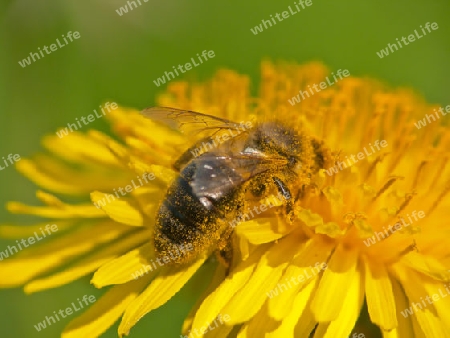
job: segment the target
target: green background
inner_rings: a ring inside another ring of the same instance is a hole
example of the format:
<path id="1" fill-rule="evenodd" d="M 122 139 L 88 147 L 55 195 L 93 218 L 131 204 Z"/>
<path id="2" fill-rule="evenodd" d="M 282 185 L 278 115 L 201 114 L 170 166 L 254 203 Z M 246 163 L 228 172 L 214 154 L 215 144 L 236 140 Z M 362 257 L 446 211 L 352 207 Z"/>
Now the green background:
<path id="1" fill-rule="evenodd" d="M 127 4 L 125 0 L 83 1 L 29 0 L 2 1 L 0 5 L 0 74 L 0 157 L 13 153 L 26 157 L 40 150 L 40 137 L 82 116 L 86 116 L 105 101 L 115 101 L 122 105 L 141 108 L 154 104 L 154 96 L 166 86 L 156 87 L 153 81 L 175 65 L 183 64 L 203 50 L 214 50 L 216 57 L 186 73 L 187 78 L 207 78 L 222 66 L 252 75 L 256 89 L 261 58 L 301 62 L 320 59 L 333 69 L 348 69 L 354 76 L 375 76 L 390 84 L 411 86 L 426 97 L 428 101 L 442 105 L 450 104 L 449 92 L 450 84 L 450 4 L 449 0 L 415 1 L 321 1 L 313 0 L 313 5 L 257 35 L 251 33 L 250 28 L 293 5 L 294 1 L 161 1 L 151 0 L 120 17 L 115 10 Z M 89 277 L 61 288 L 28 296 L 20 289 L 0 290 L 0 337 L 56 337 L 70 319 L 63 320 L 38 333 L 32 326 L 54 311 L 63 308 L 84 294 L 99 296 L 102 292 L 89 285 Z M 178 337 L 182 321 L 207 279 L 200 275 L 167 305 L 142 319 L 131 331 L 131 337 Z M 35 186 L 8 167 L 0 172 L 0 204 L 15 200 L 36 204 Z M 17 63 L 43 45 L 49 45 L 67 31 L 79 31 L 81 38 L 23 68 Z M 437 22 L 440 28 L 381 60 L 375 52 L 418 29 L 427 22 Z M 0 215 L 1 222 L 33 222 L 31 218 L 10 215 L 2 208 Z M 109 129 L 104 119 L 98 119 L 81 130 L 91 128 Z M 116 337 L 117 324 L 103 336 Z M 8 244 L 0 240 L 0 251 Z"/>

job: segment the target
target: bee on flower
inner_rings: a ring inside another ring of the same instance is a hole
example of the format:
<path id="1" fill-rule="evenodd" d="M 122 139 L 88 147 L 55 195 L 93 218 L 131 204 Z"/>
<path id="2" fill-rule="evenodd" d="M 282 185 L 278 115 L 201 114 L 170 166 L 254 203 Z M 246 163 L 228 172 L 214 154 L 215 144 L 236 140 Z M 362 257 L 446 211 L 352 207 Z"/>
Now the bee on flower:
<path id="1" fill-rule="evenodd" d="M 105 294 L 66 326 L 62 334 L 63 338 L 98 337 L 119 319 L 118 336 L 133 335 L 132 327 L 146 315 L 168 302 L 206 264 L 214 264 L 215 272 L 208 287 L 180 327 L 180 335 L 190 337 L 365 337 L 363 327 L 374 324 L 384 336 L 407 337 L 446 337 L 450 331 L 450 298 L 444 298 L 420 308 L 414 305 L 443 288 L 449 280 L 442 272 L 450 268 L 450 246 L 447 242 L 450 175 L 449 157 L 450 131 L 436 122 L 418 130 L 414 125 L 422 116 L 436 108 L 409 90 L 389 88 L 375 81 L 350 76 L 293 106 L 287 101 L 300 90 L 325 79 L 329 72 L 320 62 L 303 65 L 263 63 L 258 97 L 251 96 L 249 77 L 223 69 L 205 83 L 172 82 L 157 101 L 157 108 L 142 111 L 119 107 L 108 114 L 115 138 L 95 130 L 73 132 L 63 138 L 52 135 L 43 138 L 46 153 L 18 161 L 14 166 L 38 186 L 37 196 L 43 205 L 31 206 L 18 202 L 8 203 L 9 212 L 40 216 L 46 221 L 30 226 L 1 225 L 0 235 L 11 240 L 32 236 L 35 231 L 49 222 L 58 226 L 58 232 L 0 262 L 0 287 L 23 287 L 27 294 L 65 285 L 84 276 L 92 276 L 91 283 L 98 288 L 111 286 Z M 386 140 L 387 145 L 329 176 L 326 171 L 378 140 Z M 426 215 L 366 246 L 368 239 L 403 220 L 416 209 Z M 202 144 L 210 143 L 216 134 L 236 130 L 241 121 L 254 121 L 252 126 L 208 149 L 196 152 Z M 118 188 L 149 173 L 155 178 L 106 203 L 101 203 Z M 174 246 L 192 244 L 192 250 L 179 250 L 177 256 L 136 278 L 136 272 L 153 262 L 164 261 Z M 267 296 L 287 280 L 293 282 L 275 297 Z M 271 208 L 260 208 L 273 195 L 281 196 Z M 411 306 L 415 314 L 405 317 L 400 314 Z M 255 209 L 254 217 L 239 217 Z M 230 226 L 230 220 L 241 219 L 237 226 Z M 314 269 L 318 263 L 327 268 Z"/>

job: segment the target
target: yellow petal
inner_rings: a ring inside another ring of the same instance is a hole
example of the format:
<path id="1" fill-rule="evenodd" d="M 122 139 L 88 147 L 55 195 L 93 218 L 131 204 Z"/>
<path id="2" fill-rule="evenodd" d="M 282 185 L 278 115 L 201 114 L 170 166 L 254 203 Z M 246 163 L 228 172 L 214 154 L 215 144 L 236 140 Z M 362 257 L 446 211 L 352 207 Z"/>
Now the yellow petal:
<path id="1" fill-rule="evenodd" d="M 66 267 L 65 270 L 44 278 L 36 279 L 26 284 L 24 289 L 26 293 L 31 293 L 67 284 L 83 276 L 90 274 L 104 264 L 114 259 L 119 255 L 139 245 L 149 237 L 148 233 L 141 231 L 133 233 L 126 237 L 85 257 Z"/>
<path id="2" fill-rule="evenodd" d="M 38 190 L 36 193 L 36 197 L 45 204 L 49 206 L 62 207 L 64 206 L 64 204 L 61 200 L 61 199 L 49 193 L 47 193 L 41 190 Z"/>
<path id="3" fill-rule="evenodd" d="M 268 337 L 271 333 L 277 329 L 281 323 L 268 316 L 268 312 L 267 303 L 265 303 L 263 307 L 260 309 L 256 315 L 252 317 L 250 321 L 243 325 L 237 337 L 242 338 L 264 337 Z M 287 335 L 283 337 L 288 337 Z"/>
<path id="4" fill-rule="evenodd" d="M 173 151 L 175 156 L 176 154 L 174 148 L 186 142 L 186 138 L 181 133 L 173 131 L 162 125 L 140 115 L 138 111 L 130 109 L 125 110 L 123 109 L 116 109 L 108 114 L 108 118 L 114 121 L 117 132 L 125 138 L 130 135 L 142 140 L 161 151 Z"/>
<path id="5" fill-rule="evenodd" d="M 392 291 L 391 278 L 383 265 L 379 264 L 371 264 L 366 261 L 365 264 L 365 285 L 367 302 L 369 314 L 372 322 L 378 325 L 385 330 L 391 330 L 397 327 L 396 309 L 394 296 Z"/>
<path id="6" fill-rule="evenodd" d="M 402 315 L 413 316 L 413 320 L 417 320 L 417 322 L 422 331 L 429 337 L 446 337 L 446 332 L 445 325 L 441 319 L 439 318 L 434 304 L 429 304 L 425 301 L 425 297 L 429 296 L 424 288 L 419 275 L 412 271 L 408 271 L 396 265 L 395 271 L 398 275 L 402 286 L 405 292 L 410 304 L 409 308 L 404 309 Z"/>
<path id="7" fill-rule="evenodd" d="M 338 246 L 331 257 L 329 264 L 323 275 L 311 306 L 312 311 L 319 322 L 328 322 L 336 319 L 340 312 L 345 298 L 348 285 L 348 281 L 352 279 L 356 269 L 358 256 L 355 251 L 345 249 L 341 246 Z M 340 292 L 336 292 L 336 290 L 340 290 Z M 327 303 L 327 307 L 323 305 Z"/>
<path id="8" fill-rule="evenodd" d="M 277 287 L 277 284 L 286 266 L 297 250 L 295 246 L 299 241 L 299 236 L 292 235 L 284 238 L 277 243 L 272 245 L 270 249 L 261 258 L 256 269 L 248 282 L 230 300 L 222 310 L 225 313 L 230 314 L 231 318 L 229 325 L 235 325 L 247 321 L 258 312 L 268 298 L 268 293 Z"/>
<path id="9" fill-rule="evenodd" d="M 160 202 L 164 199 L 166 193 L 166 189 L 162 189 L 157 187 L 143 187 L 138 189 L 133 192 L 133 196 L 138 204 L 140 210 L 146 215 L 150 218 L 155 218 Z"/>
<path id="10" fill-rule="evenodd" d="M 86 337 L 93 338 L 98 337 L 104 333 L 122 314 L 132 301 L 134 301 L 136 298 L 149 282 L 149 278 L 146 276 L 138 280 L 122 285 L 114 286 L 82 314 L 69 323 L 62 334 L 61 338 L 75 338 Z"/>
<path id="11" fill-rule="evenodd" d="M 132 226 L 143 226 L 143 216 L 137 208 L 135 202 L 129 199 L 118 199 L 112 194 L 105 194 L 98 191 L 95 191 L 90 194 L 92 202 L 102 210 L 112 219 L 120 223 Z"/>
<path id="12" fill-rule="evenodd" d="M 326 323 L 318 323 L 317 327 L 315 329 L 313 338 L 321 338 L 325 336 L 328 328 L 330 324 L 329 322 L 324 322 Z"/>
<path id="13" fill-rule="evenodd" d="M 158 149 L 151 147 L 145 142 L 137 138 L 133 137 L 126 137 L 125 141 L 127 145 L 137 151 L 139 155 L 135 157 L 130 158 L 130 162 L 134 162 L 138 158 L 140 158 L 144 161 L 138 161 L 143 168 L 146 164 L 155 162 L 162 166 L 167 168 L 171 168 L 174 161 L 174 157 L 172 153 L 167 151 L 162 152 Z"/>
<path id="14" fill-rule="evenodd" d="M 0 225 L 0 237 L 6 239 L 19 239 L 26 238 L 38 235 L 42 236 L 42 232 L 46 233 L 45 232 L 45 227 L 49 224 L 50 226 L 55 223 L 42 222 L 35 225 L 28 226 L 8 225 Z M 58 220 L 57 225 L 59 231 L 64 231 L 68 229 L 74 225 L 75 221 L 70 220 L 64 221 Z"/>
<path id="15" fill-rule="evenodd" d="M 165 167 L 160 165 L 155 165 L 153 164 L 148 166 L 150 171 L 148 172 L 153 172 L 156 178 L 156 179 L 162 181 L 165 185 L 169 185 L 177 176 L 178 175 L 173 169 Z"/>
<path id="16" fill-rule="evenodd" d="M 339 314 L 335 320 L 328 324 L 324 325 L 319 323 L 315 337 L 331 338 L 340 337 L 348 337 L 352 331 L 358 319 L 364 300 L 364 288 L 362 282 L 362 274 L 358 269 L 347 282 L 347 287 L 344 300 Z M 326 333 L 323 335 L 319 334 L 323 326 L 326 327 Z"/>
<path id="17" fill-rule="evenodd" d="M 126 147 L 109 136 L 97 130 L 89 129 L 91 130 L 88 130 L 87 134 L 90 138 L 103 145 L 107 148 L 114 154 L 120 153 L 121 154 L 129 153 L 127 147 Z"/>
<path id="18" fill-rule="evenodd" d="M 280 281 L 290 281 L 290 287 L 283 291 L 276 296 L 269 299 L 269 312 L 272 317 L 278 320 L 283 319 L 291 310 L 297 293 L 312 282 L 316 280 L 320 271 L 327 268 L 326 264 L 333 246 L 326 243 L 322 243 L 318 236 L 305 242 L 297 249 L 299 253 L 285 271 Z M 316 267 L 320 267 L 319 271 Z"/>
<path id="19" fill-rule="evenodd" d="M 91 281 L 97 288 L 101 288 L 107 285 L 116 284 L 122 284 L 134 279 L 137 279 L 146 273 L 155 276 L 159 271 L 158 267 L 153 261 L 155 257 L 153 246 L 149 243 L 147 243 L 137 249 L 133 250 L 122 256 L 109 262 L 96 271 Z"/>
<path id="20" fill-rule="evenodd" d="M 412 320 L 412 317 L 405 317 L 399 313 L 409 306 L 408 301 L 405 294 L 397 280 L 392 279 L 391 283 L 396 305 L 397 313 L 398 326 L 392 330 L 388 331 L 382 329 L 383 337 L 388 338 L 417 337 L 419 337 L 419 331 L 414 331 Z"/>
<path id="21" fill-rule="evenodd" d="M 73 162 L 79 162 L 84 163 L 89 162 L 101 164 L 106 166 L 121 167 L 123 166 L 105 145 L 99 142 L 90 136 L 83 133 L 74 131 L 65 136 L 60 138 L 55 135 L 49 135 L 43 138 L 43 144 L 45 147 L 59 156 Z"/>
<path id="22" fill-rule="evenodd" d="M 450 332 L 450 283 L 441 284 L 443 283 L 430 283 L 426 282 L 423 284 L 427 293 L 432 300 L 438 316 L 442 323 L 445 327 L 446 332 Z"/>
<path id="23" fill-rule="evenodd" d="M 302 298 L 298 300 L 300 303 L 300 308 L 304 307 L 303 306 L 303 302 L 308 301 L 302 313 L 295 326 L 294 331 L 294 337 L 310 337 L 311 332 L 313 331 L 316 326 L 317 322 L 314 315 L 311 310 L 311 302 L 313 299 L 313 294 L 309 298 L 310 293 L 305 293 Z M 314 287 L 313 292 L 317 288 L 318 282 L 313 286 L 311 282 L 311 284 L 309 284 Z M 301 291 L 303 292 L 308 291 L 308 287 Z"/>
<path id="24" fill-rule="evenodd" d="M 207 257 L 201 257 L 192 263 L 181 268 L 178 266 L 167 266 L 162 268 L 160 273 L 152 282 L 142 294 L 128 306 L 122 318 L 118 331 L 120 337 L 128 334 L 130 329 L 146 314 L 164 304 L 177 293 L 200 267 Z"/>
<path id="25" fill-rule="evenodd" d="M 244 237 L 239 237 L 236 235 L 237 236 L 233 236 L 238 239 L 235 241 L 236 245 L 235 244 L 236 248 L 233 248 L 234 252 L 238 252 L 241 254 L 240 255 L 239 259 L 244 260 L 245 260 L 249 257 L 250 253 L 253 250 L 250 248 L 254 247 L 254 246 L 250 244 L 248 240 Z M 237 258 L 233 260 L 238 264 L 238 258 Z"/>
<path id="26" fill-rule="evenodd" d="M 257 263 L 266 250 L 270 247 L 266 244 L 258 247 L 246 260 L 242 262 L 233 270 L 232 274 L 225 279 L 218 288 L 211 293 L 204 301 L 197 312 L 192 327 L 193 329 L 197 328 L 198 329 L 205 325 L 207 325 L 213 321 L 221 312 L 222 308 L 226 305 L 236 292 L 241 289 L 251 276 L 255 268 Z"/>
<path id="27" fill-rule="evenodd" d="M 42 206 L 38 207 L 30 206 L 17 202 L 9 202 L 7 205 L 8 210 L 12 213 L 21 214 L 37 215 L 37 216 L 49 218 L 61 218 L 65 219 L 70 218 L 104 218 L 106 217 L 105 213 L 90 204 L 86 204 L 72 205 L 65 204 L 59 207 L 51 206 Z"/>
<path id="28" fill-rule="evenodd" d="M 226 269 L 224 265 L 218 264 L 215 271 L 214 275 L 207 289 L 203 292 L 202 296 L 198 299 L 196 303 L 192 308 L 183 323 L 182 332 L 183 335 L 188 335 L 188 332 L 192 326 L 195 316 L 200 306 L 209 294 L 215 290 L 221 283 L 225 279 L 226 273 Z"/>
<path id="29" fill-rule="evenodd" d="M 412 318 L 414 337 L 421 338 L 427 338 L 431 336 L 426 335 L 424 332 L 417 319 L 417 317 L 413 316 L 412 317 Z"/>
<path id="30" fill-rule="evenodd" d="M 60 236 L 53 238 L 47 236 L 48 241 L 44 243 L 35 243 L 26 250 L 21 251 L 10 259 L 0 262 L 0 270 L 3 272 L 0 275 L 0 286 L 7 287 L 19 286 L 29 281 L 30 279 L 70 261 L 75 257 L 91 251 L 99 245 L 103 243 L 111 241 L 117 238 L 127 231 L 127 227 L 119 226 L 111 222 L 104 222 L 93 227 L 89 225 L 81 226 L 75 231 L 60 235 L 57 233 L 50 236 Z"/>
<path id="31" fill-rule="evenodd" d="M 239 224 L 236 228 L 236 233 L 240 236 L 246 237 L 250 243 L 255 244 L 259 244 L 272 242 L 282 237 L 283 235 L 277 231 L 278 226 L 278 222 L 279 222 L 277 218 L 262 218 L 257 220 L 253 220 Z"/>
<path id="32" fill-rule="evenodd" d="M 307 284 L 298 294 L 294 295 L 292 303 L 293 305 L 290 310 L 282 320 L 280 326 L 275 330 L 271 333 L 267 335 L 268 338 L 289 337 L 294 337 L 294 330 L 297 324 L 297 323 L 301 323 L 305 331 L 302 335 L 298 335 L 298 337 L 307 337 L 314 327 L 316 323 L 311 313 L 310 317 L 309 326 L 304 321 L 299 319 L 302 315 L 307 307 L 313 293 L 319 282 L 315 281 L 314 282 Z M 306 312 L 310 312 L 308 307 Z"/>
<path id="33" fill-rule="evenodd" d="M 447 281 L 449 280 L 448 276 L 444 276 L 443 272 L 447 270 L 444 265 L 442 261 L 436 259 L 430 256 L 424 256 L 414 251 L 412 251 L 406 255 L 402 257 L 402 263 L 414 270 L 418 271 L 438 281 Z"/>
<path id="34" fill-rule="evenodd" d="M 201 334 L 197 335 L 197 337 L 212 338 L 228 338 L 230 333 L 233 329 L 233 326 L 229 326 L 225 324 L 229 318 L 230 317 L 226 315 L 222 315 L 209 325 L 201 328 L 198 332 Z M 193 336 L 196 336 L 196 333 L 194 332 Z M 201 332 L 205 332 L 202 335 Z"/>
<path id="35" fill-rule="evenodd" d="M 44 189 L 59 193 L 68 194 L 83 195 L 93 190 L 107 190 L 112 189 L 118 186 L 122 186 L 127 184 L 129 173 L 117 172 L 117 169 L 107 169 L 97 166 L 89 166 L 76 169 L 51 156 L 41 154 L 33 157 L 33 160 L 23 159 L 16 163 L 16 169 L 30 180 Z"/>

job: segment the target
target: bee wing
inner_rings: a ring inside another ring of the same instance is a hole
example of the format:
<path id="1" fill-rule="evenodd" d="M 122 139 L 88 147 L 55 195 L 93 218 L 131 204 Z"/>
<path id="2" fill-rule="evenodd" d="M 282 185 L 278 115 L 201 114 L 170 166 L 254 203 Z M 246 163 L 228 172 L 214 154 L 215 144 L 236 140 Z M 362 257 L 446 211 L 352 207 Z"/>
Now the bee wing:
<path id="1" fill-rule="evenodd" d="M 280 165 L 285 164 L 287 160 L 280 158 L 274 158 L 258 155 L 251 154 L 225 155 L 207 153 L 193 160 L 193 165 L 195 162 L 195 172 L 190 183 L 194 193 L 201 200 L 203 198 L 217 200 L 229 194 L 232 190 L 237 188 L 256 175 L 275 168 Z"/>
<path id="2" fill-rule="evenodd" d="M 189 135 L 198 135 L 206 131 L 210 135 L 225 129 L 232 129 L 236 130 L 240 126 L 242 132 L 242 125 L 233 122 L 225 119 L 193 111 L 167 107 L 151 107 L 144 109 L 141 113 L 142 115 L 155 121 L 163 124 L 173 129 Z"/>

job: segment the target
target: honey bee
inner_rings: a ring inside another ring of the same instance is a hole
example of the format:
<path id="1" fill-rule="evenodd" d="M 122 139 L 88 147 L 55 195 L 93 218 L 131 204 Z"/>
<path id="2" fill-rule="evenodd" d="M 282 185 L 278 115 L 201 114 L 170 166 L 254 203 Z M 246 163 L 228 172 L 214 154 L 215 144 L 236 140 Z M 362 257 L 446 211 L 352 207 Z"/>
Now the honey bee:
<path id="1" fill-rule="evenodd" d="M 169 188 L 157 211 L 154 235 L 154 245 L 157 257 L 167 256 L 174 247 L 190 245 L 194 250 L 183 252 L 174 263 L 186 263 L 192 261 L 201 254 L 216 251 L 227 265 L 232 257 L 231 236 L 234 228 L 230 226 L 228 221 L 240 214 L 245 206 L 248 195 L 259 197 L 267 194 L 270 189 L 278 192 L 284 202 L 286 216 L 292 218 L 294 203 L 301 193 L 301 188 L 309 184 L 311 176 L 322 168 L 328 153 L 322 142 L 303 133 L 298 132 L 279 121 L 266 121 L 255 125 L 239 123 L 197 112 L 164 107 L 153 107 L 142 110 L 142 115 L 188 135 L 196 135 L 198 140 L 174 162 L 173 167 L 180 173 Z M 292 189 L 297 190 L 297 196 L 292 198 Z"/>

